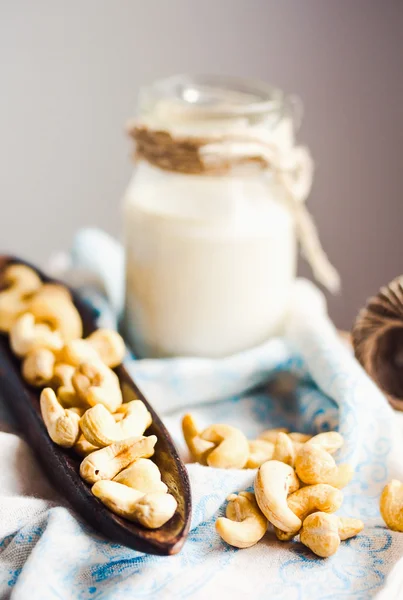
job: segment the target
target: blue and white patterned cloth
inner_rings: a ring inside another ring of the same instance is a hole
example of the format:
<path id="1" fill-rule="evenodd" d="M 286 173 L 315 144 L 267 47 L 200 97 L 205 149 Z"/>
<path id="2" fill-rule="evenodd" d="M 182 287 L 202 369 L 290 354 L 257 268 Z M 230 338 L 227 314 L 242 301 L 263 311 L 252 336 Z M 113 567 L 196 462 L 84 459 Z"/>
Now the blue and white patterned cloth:
<path id="1" fill-rule="evenodd" d="M 237 425 L 251 438 L 268 427 L 287 426 L 294 430 L 314 433 L 338 427 L 347 442 L 339 458 L 353 463 L 356 469 L 355 480 L 344 490 L 345 498 L 340 514 L 364 519 L 365 529 L 358 537 L 342 543 L 338 553 L 329 559 L 318 559 L 297 541 L 282 544 L 269 532 L 259 544 L 246 550 L 236 550 L 226 545 L 216 534 L 214 525 L 217 517 L 224 514 L 227 494 L 252 487 L 255 471 L 217 470 L 194 464 L 188 465 L 193 497 L 193 518 L 188 540 L 180 553 L 172 557 L 158 557 L 142 554 L 105 540 L 79 519 L 47 481 L 11 419 L 4 401 L 0 402 L 0 597 L 16 600 L 81 599 L 128 599 L 190 598 L 200 600 L 208 598 L 310 600 L 353 598 L 362 600 L 373 597 L 385 584 L 387 576 L 403 553 L 403 535 L 386 529 L 379 515 L 379 495 L 385 483 L 394 477 L 403 479 L 403 448 L 395 414 L 340 340 L 326 313 L 320 293 L 309 282 L 298 281 L 283 338 L 271 340 L 257 348 L 226 359 L 182 359 L 129 361 L 128 365 L 134 378 L 164 419 L 185 459 L 187 455 L 180 431 L 181 416 L 190 408 L 202 426 L 216 421 Z M 101 322 L 112 323 L 121 302 L 122 251 L 100 232 L 88 231 L 77 237 L 73 258 L 81 273 L 90 271 L 105 279 L 105 261 L 99 259 L 108 256 L 107 286 L 114 311 L 93 288 L 84 290 L 100 311 Z M 282 396 L 267 384 L 276 374 L 285 371 L 298 379 L 295 393 Z M 396 567 L 382 596 L 386 600 L 402 598 L 401 568 Z"/>

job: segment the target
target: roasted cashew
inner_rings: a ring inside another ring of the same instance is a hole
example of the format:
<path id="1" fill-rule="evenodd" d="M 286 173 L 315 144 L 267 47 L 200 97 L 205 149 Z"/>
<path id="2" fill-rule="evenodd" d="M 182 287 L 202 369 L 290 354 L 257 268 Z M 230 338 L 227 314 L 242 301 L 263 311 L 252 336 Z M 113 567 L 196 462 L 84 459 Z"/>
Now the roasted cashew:
<path id="1" fill-rule="evenodd" d="M 157 465 L 149 459 L 143 458 L 139 458 L 117 475 L 113 480 L 143 493 L 150 493 L 154 492 L 167 493 L 168 489 L 165 483 L 161 482 L 161 474 Z"/>
<path id="2" fill-rule="evenodd" d="M 58 354 L 58 362 L 76 367 L 80 365 L 83 362 L 96 362 L 101 359 L 95 349 L 84 339 L 74 339 L 66 343 L 62 348 Z"/>
<path id="3" fill-rule="evenodd" d="M 68 387 L 60 387 L 57 391 L 57 396 L 59 401 L 63 407 L 67 408 L 80 407 L 84 407 L 88 408 L 77 395 L 74 388 Z"/>
<path id="4" fill-rule="evenodd" d="M 80 421 L 80 427 L 86 439 L 92 444 L 101 447 L 107 446 L 113 443 L 130 437 L 141 436 L 150 425 L 152 421 L 151 415 L 141 400 L 135 400 L 125 405 L 126 412 L 123 414 L 123 418 L 118 423 L 103 404 L 97 404 L 90 409 L 86 411 Z"/>
<path id="5" fill-rule="evenodd" d="M 96 351 L 102 360 L 108 367 L 113 368 L 122 363 L 126 351 L 123 339 L 116 331 L 104 329 L 98 329 L 91 334 L 86 340 Z"/>
<path id="6" fill-rule="evenodd" d="M 310 515 L 305 519 L 300 534 L 300 541 L 314 552 L 318 556 L 325 558 L 330 556 L 336 553 L 339 547 L 341 541 L 355 536 L 362 530 L 364 526 L 363 522 L 357 519 L 338 517 L 337 515 L 321 512 L 317 512 Z"/>
<path id="7" fill-rule="evenodd" d="M 112 415 L 116 423 L 118 423 L 124 419 L 126 415 L 122 412 L 118 412 L 121 410 L 119 408 L 117 412 L 116 412 Z M 120 408 L 122 408 L 123 404 Z"/>
<path id="8" fill-rule="evenodd" d="M 28 310 L 31 296 L 42 286 L 41 280 L 34 270 L 22 264 L 12 264 L 4 270 L 3 280 L 8 289 L 0 290 L 0 331 L 9 332 L 17 319 L 22 313 Z"/>
<path id="9" fill-rule="evenodd" d="M 386 524 L 391 530 L 403 532 L 403 483 L 398 480 L 391 480 L 384 488 L 380 500 L 380 510 L 382 517 Z"/>
<path id="10" fill-rule="evenodd" d="M 287 496 L 299 489 L 300 484 L 293 468 L 286 464 L 275 460 L 270 460 L 262 465 L 259 469 L 255 479 L 254 487 L 256 499 L 260 509 L 266 517 L 273 525 L 286 532 L 292 532 L 301 528 L 301 521 L 288 506 L 287 501 Z"/>
<path id="11" fill-rule="evenodd" d="M 342 447 L 344 443 L 344 439 L 338 432 L 334 431 L 329 431 L 318 434 L 312 437 L 306 444 L 318 445 L 330 454 L 333 454 L 337 451 Z"/>
<path id="12" fill-rule="evenodd" d="M 79 424 L 80 417 L 72 411 L 63 409 L 58 401 L 54 392 L 51 388 L 45 388 L 42 392 L 40 398 L 40 407 L 42 416 L 49 435 L 53 442 L 63 447 L 68 448 L 74 446 L 80 435 Z"/>
<path id="13" fill-rule="evenodd" d="M 146 407 L 143 401 L 139 400 L 132 400 L 132 401 L 122 404 L 113 415 L 116 422 L 120 423 L 127 420 L 128 424 L 132 419 L 133 423 L 129 427 L 135 427 L 139 430 L 143 429 L 143 433 L 152 423 L 152 418 L 151 414 Z M 134 419 L 138 420 L 138 425 L 134 424 Z M 138 435 L 143 435 L 139 433 Z"/>
<path id="14" fill-rule="evenodd" d="M 276 442 L 277 436 L 279 432 L 288 433 L 290 429 L 284 428 L 276 428 L 272 429 L 269 429 L 262 432 L 258 437 L 259 440 L 262 440 L 270 442 L 274 444 Z"/>
<path id="15" fill-rule="evenodd" d="M 337 451 L 342 445 L 344 441 L 341 435 L 336 432 L 327 432 L 319 434 L 313 437 L 307 434 L 295 432 L 288 434 L 282 431 L 274 432 L 275 441 L 275 445 L 272 459 L 287 463 L 294 468 L 296 456 L 304 444 L 310 444 L 319 446 L 331 454 Z"/>
<path id="16" fill-rule="evenodd" d="M 174 497 L 170 494 L 158 492 L 145 494 L 115 481 L 98 481 L 92 488 L 92 493 L 98 498 L 111 510 L 115 513 L 131 521 L 137 522 L 147 528 L 154 529 L 160 527 L 172 518 L 175 513 L 177 507 L 177 503 Z"/>
<path id="17" fill-rule="evenodd" d="M 314 444 L 310 441 L 302 446 L 296 457 L 295 466 L 298 477 L 306 484 L 311 484 L 326 483 L 340 489 L 346 486 L 350 481 L 353 475 L 353 469 L 350 465 L 346 463 L 339 465 L 336 464 L 332 456 L 320 445 Z"/>
<path id="18" fill-rule="evenodd" d="M 72 296 L 68 289 L 64 286 L 60 284 L 48 283 L 44 283 L 35 294 L 35 298 L 42 297 L 50 297 L 58 299 L 60 298 L 67 301 L 72 301 Z"/>
<path id="19" fill-rule="evenodd" d="M 35 348 L 26 355 L 22 364 L 22 377 L 31 385 L 37 387 L 43 387 L 49 385 L 53 377 L 55 361 L 55 356 L 53 352 L 46 348 Z"/>
<path id="20" fill-rule="evenodd" d="M 274 448 L 274 443 L 263 440 L 257 440 L 249 441 L 249 456 L 245 468 L 250 469 L 258 468 L 265 462 L 273 458 Z"/>
<path id="21" fill-rule="evenodd" d="M 52 385 L 57 389 L 61 387 L 68 387 L 72 388 L 72 379 L 75 369 L 72 365 L 60 362 L 57 362 L 54 367 L 52 379 Z"/>
<path id="22" fill-rule="evenodd" d="M 88 403 L 79 398 L 72 384 L 72 378 L 76 369 L 71 365 L 57 362 L 55 365 L 51 382 L 51 386 L 55 389 L 59 401 L 65 408 L 76 407 L 88 408 Z"/>
<path id="23" fill-rule="evenodd" d="M 13 352 L 19 357 L 23 357 L 36 348 L 46 348 L 53 351 L 59 350 L 62 346 L 63 342 L 59 332 L 53 330 L 47 325 L 43 323 L 37 323 L 34 316 L 31 312 L 27 312 L 16 319 L 10 331 L 10 345 Z"/>
<path id="24" fill-rule="evenodd" d="M 294 467 L 296 454 L 296 446 L 298 447 L 299 442 L 293 442 L 289 435 L 283 432 L 278 432 L 276 437 L 276 441 L 274 446 L 273 459 L 284 463 Z"/>
<path id="25" fill-rule="evenodd" d="M 100 329 L 93 332 L 87 339 L 75 339 L 68 342 L 61 350 L 58 357 L 59 361 L 70 365 L 77 366 L 82 362 L 92 362 L 100 359 L 105 365 L 111 368 L 118 366 L 122 362 L 125 352 L 125 346 L 122 338 L 116 331 L 104 329 Z"/>
<path id="26" fill-rule="evenodd" d="M 97 404 L 102 404 L 111 412 L 115 412 L 122 403 L 122 393 L 120 389 L 119 379 L 116 374 L 99 360 L 92 362 L 84 362 L 79 365 L 73 375 L 72 382 L 74 388 L 79 398 L 90 406 L 94 406 Z"/>
<path id="27" fill-rule="evenodd" d="M 348 539 L 355 536 L 359 533 L 364 529 L 364 524 L 362 520 L 354 518 L 348 517 L 339 517 L 339 534 L 341 541 Z"/>
<path id="28" fill-rule="evenodd" d="M 80 418 L 83 416 L 87 409 L 83 407 L 76 406 L 68 408 L 69 412 L 73 412 L 77 414 Z"/>
<path id="29" fill-rule="evenodd" d="M 93 452 L 83 460 L 80 466 L 80 476 L 90 484 L 103 479 L 113 479 L 121 470 L 126 468 L 130 463 L 139 458 L 148 458 L 154 454 L 154 447 L 157 441 L 157 437 L 154 435 L 147 437 L 135 437 L 116 442 L 99 450 Z"/>
<path id="30" fill-rule="evenodd" d="M 340 545 L 339 526 L 339 519 L 336 515 L 320 512 L 316 512 L 307 517 L 305 520 L 300 533 L 300 541 L 314 552 L 318 556 L 325 558 L 330 556 L 336 553 Z"/>
<path id="31" fill-rule="evenodd" d="M 343 445 L 343 437 L 337 432 L 327 432 L 312 436 L 307 434 L 296 432 L 287 433 L 288 430 L 284 428 L 278 428 L 265 431 L 257 439 L 269 441 L 275 444 L 274 454 L 272 458 L 293 466 L 294 466 L 296 456 L 303 444 L 308 443 L 320 446 L 332 455 L 336 451 Z"/>
<path id="32" fill-rule="evenodd" d="M 206 465 L 206 454 L 215 447 L 214 443 L 201 439 L 200 436 L 201 432 L 197 426 L 192 414 L 186 414 L 182 420 L 182 429 L 185 441 L 194 460 L 202 464 Z"/>
<path id="33" fill-rule="evenodd" d="M 312 440 L 312 435 L 298 432 L 292 432 L 287 435 L 295 442 L 300 443 L 302 444 L 308 442 L 311 438 Z"/>
<path id="34" fill-rule="evenodd" d="M 81 434 L 78 439 L 76 443 L 73 447 L 74 451 L 80 456 L 84 458 L 86 457 L 93 452 L 99 450 L 99 447 L 95 446 L 86 440 L 86 438 Z"/>
<path id="35" fill-rule="evenodd" d="M 37 322 L 41 322 L 47 324 L 53 331 L 57 331 L 60 335 L 64 343 L 77 338 L 81 338 L 83 333 L 81 317 L 73 302 L 65 298 L 60 294 L 48 294 L 38 295 L 33 298 L 28 309 L 34 315 Z"/>
<path id="36" fill-rule="evenodd" d="M 20 296 L 30 295 L 38 291 L 41 287 L 43 285 L 41 279 L 35 271 L 29 267 L 23 264 L 12 264 L 5 269 L 3 279 L 7 287 L 2 293 L 6 291 L 11 292 L 18 292 Z"/>
<path id="37" fill-rule="evenodd" d="M 207 453 L 206 460 L 208 466 L 219 468 L 235 468 L 242 469 L 246 464 L 249 457 L 249 447 L 247 439 L 243 433 L 238 429 L 229 425 L 217 424 L 207 427 L 200 435 L 200 440 L 214 443 L 214 448 Z"/>
<path id="38" fill-rule="evenodd" d="M 227 498 L 228 502 L 226 509 L 226 518 L 222 517 L 218 518 L 215 525 L 217 532 L 224 541 L 233 546 L 239 548 L 247 548 L 257 543 L 266 533 L 268 522 L 266 518 L 258 507 L 254 494 L 246 491 L 236 494 L 232 494 Z"/>
<path id="39" fill-rule="evenodd" d="M 308 515 L 319 510 L 326 513 L 333 513 L 339 509 L 343 500 L 343 493 L 338 489 L 326 484 L 316 484 L 318 485 L 307 486 L 300 489 L 288 496 L 287 502 L 288 506 L 297 517 L 303 522 Z M 286 533 L 275 527 L 275 532 L 278 539 L 285 541 L 292 539 L 298 532 L 298 530 Z"/>

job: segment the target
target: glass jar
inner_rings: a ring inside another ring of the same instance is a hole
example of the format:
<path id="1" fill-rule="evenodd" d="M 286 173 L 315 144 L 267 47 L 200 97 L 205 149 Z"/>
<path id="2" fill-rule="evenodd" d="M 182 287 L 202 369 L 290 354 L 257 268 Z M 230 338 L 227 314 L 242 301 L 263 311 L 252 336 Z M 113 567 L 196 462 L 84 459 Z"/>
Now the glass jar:
<path id="1" fill-rule="evenodd" d="M 161 81 L 142 91 L 139 104 L 139 118 L 128 128 L 137 140 L 136 167 L 124 200 L 124 230 L 126 254 L 126 299 L 123 328 L 134 350 L 140 357 L 154 357 L 183 355 L 216 357 L 228 355 L 250 348 L 279 333 L 284 322 L 296 274 L 297 249 L 295 220 L 281 184 L 263 164 L 262 148 L 256 148 L 255 138 L 267 148 L 272 147 L 285 152 L 294 147 L 294 123 L 290 103 L 283 93 L 264 84 L 224 78 L 190 78 L 180 76 Z"/>

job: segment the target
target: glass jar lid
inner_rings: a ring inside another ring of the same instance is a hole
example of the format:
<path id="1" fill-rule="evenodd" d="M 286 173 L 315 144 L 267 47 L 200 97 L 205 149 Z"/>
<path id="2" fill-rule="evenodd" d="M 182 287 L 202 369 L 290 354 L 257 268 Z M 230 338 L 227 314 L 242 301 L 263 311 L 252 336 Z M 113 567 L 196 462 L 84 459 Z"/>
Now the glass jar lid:
<path id="1" fill-rule="evenodd" d="M 271 125 L 275 127 L 283 118 L 295 116 L 294 101 L 279 89 L 260 81 L 251 80 L 240 78 L 209 75 L 205 76 L 176 75 L 172 77 L 160 80 L 141 90 L 139 98 L 139 112 L 141 117 L 146 118 L 152 117 L 161 121 L 177 122 L 218 121 L 246 119 L 249 125 L 264 121 L 266 127 Z"/>

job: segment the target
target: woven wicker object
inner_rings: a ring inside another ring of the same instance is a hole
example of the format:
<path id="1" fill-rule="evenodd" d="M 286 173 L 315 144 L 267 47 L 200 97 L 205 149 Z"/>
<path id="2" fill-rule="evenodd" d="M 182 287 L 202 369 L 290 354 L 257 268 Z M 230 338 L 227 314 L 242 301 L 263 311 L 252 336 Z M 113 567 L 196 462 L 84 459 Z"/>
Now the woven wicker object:
<path id="1" fill-rule="evenodd" d="M 386 395 L 390 403 L 398 410 L 403 410 L 403 274 L 392 281 L 389 285 L 382 288 L 377 295 L 369 299 L 365 308 L 360 311 L 352 331 L 352 340 L 356 357 L 370 376 Z"/>

